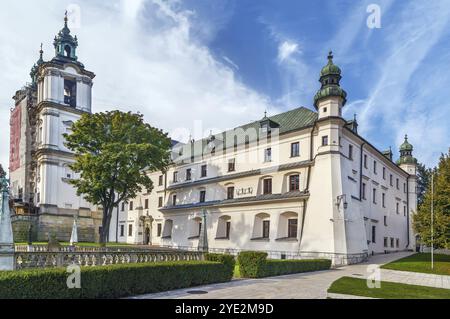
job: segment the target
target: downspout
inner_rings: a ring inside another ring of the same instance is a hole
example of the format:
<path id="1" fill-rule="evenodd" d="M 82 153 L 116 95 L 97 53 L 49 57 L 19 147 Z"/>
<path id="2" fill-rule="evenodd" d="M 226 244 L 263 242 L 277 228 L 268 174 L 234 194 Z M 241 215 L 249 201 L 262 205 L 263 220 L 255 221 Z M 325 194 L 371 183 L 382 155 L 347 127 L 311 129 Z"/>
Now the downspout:
<path id="1" fill-rule="evenodd" d="M 408 174 L 406 185 L 407 199 L 406 197 L 407 205 L 406 203 L 407 208 L 407 212 L 406 210 L 407 216 L 407 242 L 406 249 L 409 247 L 410 243 L 410 231 L 409 227 L 410 223 L 409 216 L 409 181 L 410 177 Z"/>
<path id="2" fill-rule="evenodd" d="M 360 181 L 359 197 L 359 201 L 363 200 L 362 199 L 362 180 L 363 172 L 362 174 L 363 168 L 363 148 L 365 144 L 366 143 L 362 143 L 360 147 L 360 177 L 359 181 Z"/>

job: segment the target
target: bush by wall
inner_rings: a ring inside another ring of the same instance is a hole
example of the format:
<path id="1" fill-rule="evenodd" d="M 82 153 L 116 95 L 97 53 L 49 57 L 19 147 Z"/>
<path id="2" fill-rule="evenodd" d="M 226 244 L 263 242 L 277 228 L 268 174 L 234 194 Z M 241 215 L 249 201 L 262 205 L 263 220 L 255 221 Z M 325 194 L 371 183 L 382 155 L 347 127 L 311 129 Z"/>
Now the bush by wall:
<path id="1" fill-rule="evenodd" d="M 0 272 L 0 299 L 69 299 L 100 298 L 118 298 L 148 293 L 152 293 L 214 283 L 230 281 L 230 264 L 206 261 L 187 261 L 185 262 L 173 262 L 138 264 L 116 265 L 87 268 L 81 268 L 81 289 L 68 289 L 67 280 L 70 274 L 64 268 L 27 270 L 10 272 Z"/>
<path id="2" fill-rule="evenodd" d="M 266 262 L 267 258 L 267 253 L 263 252 L 245 251 L 238 254 L 238 263 L 240 271 L 241 276 L 245 278 L 259 278 L 264 276 L 264 272 L 265 270 L 264 266 Z"/>
<path id="3" fill-rule="evenodd" d="M 325 270 L 330 269 L 331 265 L 331 260 L 322 259 L 306 260 L 267 260 L 267 253 L 261 252 L 241 252 L 238 257 L 238 263 L 240 268 L 241 276 L 245 278 L 258 278 L 306 272 Z"/>
<path id="4" fill-rule="evenodd" d="M 233 279 L 235 264 L 236 264 L 235 257 L 231 255 L 223 254 L 216 254 L 208 253 L 206 254 L 205 255 L 205 259 L 206 261 L 217 262 L 224 264 L 227 268 L 227 274 L 229 277 L 228 281 L 229 280 Z"/>

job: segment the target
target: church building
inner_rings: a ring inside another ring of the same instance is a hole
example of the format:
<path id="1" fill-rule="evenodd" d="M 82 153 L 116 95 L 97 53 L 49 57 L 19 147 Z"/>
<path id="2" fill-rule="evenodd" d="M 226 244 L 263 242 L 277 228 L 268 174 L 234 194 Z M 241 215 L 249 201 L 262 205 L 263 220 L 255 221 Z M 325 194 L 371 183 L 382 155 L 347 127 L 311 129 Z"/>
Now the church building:
<path id="1" fill-rule="evenodd" d="M 77 195 L 75 190 L 67 181 L 77 177 L 68 167 L 74 160 L 73 154 L 65 147 L 63 134 L 70 133 L 72 124 L 80 118 L 82 114 L 91 112 L 93 79 L 95 74 L 87 70 L 77 57 L 78 39 L 72 36 L 68 26 L 68 19 L 66 14 L 63 28 L 56 36 L 53 43 L 55 50 L 54 57 L 49 61 L 44 61 L 42 47 L 39 59 L 33 67 L 30 74 L 32 82 L 16 92 L 14 97 L 15 105 L 11 112 L 10 163 L 11 194 L 13 201 L 13 227 L 16 240 L 27 240 L 31 231 L 34 240 L 45 241 L 53 235 L 62 240 L 69 241 L 74 218 L 78 219 L 80 241 L 95 241 L 98 237 L 98 228 L 101 223 L 101 217 L 96 208 Z"/>

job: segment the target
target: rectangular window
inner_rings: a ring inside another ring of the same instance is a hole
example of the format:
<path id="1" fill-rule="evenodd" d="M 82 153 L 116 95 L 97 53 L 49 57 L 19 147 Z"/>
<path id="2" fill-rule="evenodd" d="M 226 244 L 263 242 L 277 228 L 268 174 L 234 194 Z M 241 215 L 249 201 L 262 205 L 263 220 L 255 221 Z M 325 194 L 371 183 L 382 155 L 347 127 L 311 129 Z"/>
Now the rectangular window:
<path id="1" fill-rule="evenodd" d="M 249 149 L 250 143 L 249 136 L 246 136 L 245 139 L 245 149 Z"/>
<path id="2" fill-rule="evenodd" d="M 172 200 L 172 205 L 175 206 L 176 206 L 177 202 L 177 195 L 173 195 Z"/>
<path id="3" fill-rule="evenodd" d="M 396 213 L 399 214 L 399 203 L 396 203 Z"/>
<path id="4" fill-rule="evenodd" d="M 263 229 L 262 238 L 269 238 L 270 234 L 270 221 L 266 220 L 267 221 L 263 221 Z"/>
<path id="5" fill-rule="evenodd" d="M 386 237 L 384 237 L 384 247 L 387 248 L 388 246 L 388 238 Z"/>
<path id="6" fill-rule="evenodd" d="M 366 197 L 366 185 L 364 182 L 362 185 L 362 199 L 364 199 L 365 201 Z"/>
<path id="7" fill-rule="evenodd" d="M 178 182 L 178 173 L 176 170 L 173 174 L 173 182 L 176 183 Z"/>
<path id="8" fill-rule="evenodd" d="M 121 205 L 121 211 L 124 212 L 125 210 L 125 202 L 122 202 Z"/>
<path id="9" fill-rule="evenodd" d="M 353 160 L 353 145 L 349 145 L 348 154 L 349 159 Z"/>
<path id="10" fill-rule="evenodd" d="M 399 180 L 397 177 L 396 182 L 396 188 L 399 189 Z"/>
<path id="11" fill-rule="evenodd" d="M 385 181 L 386 177 L 386 169 L 384 166 L 382 171 L 383 171 L 382 175 L 383 173 L 383 178 Z"/>
<path id="12" fill-rule="evenodd" d="M 161 237 L 162 233 L 162 225 L 163 224 L 159 223 L 157 225 L 157 237 Z"/>
<path id="13" fill-rule="evenodd" d="M 228 172 L 234 172 L 235 170 L 235 159 L 230 159 L 228 162 Z"/>
<path id="14" fill-rule="evenodd" d="M 407 208 L 408 207 L 404 206 L 404 217 L 406 217 L 407 213 Z"/>
<path id="15" fill-rule="evenodd" d="M 158 206 L 159 208 L 163 207 L 163 197 L 159 197 L 158 200 Z"/>
<path id="16" fill-rule="evenodd" d="M 372 243 L 376 243 L 376 226 L 372 226 Z"/>
<path id="17" fill-rule="evenodd" d="M 192 168 L 191 170 L 190 168 L 186 170 L 186 179 L 187 181 L 191 181 L 192 177 Z"/>
<path id="18" fill-rule="evenodd" d="M 292 143 L 291 146 L 291 157 L 298 157 L 300 155 L 299 151 L 300 151 L 299 147 L 299 142 L 295 142 L 297 143 Z"/>
<path id="19" fill-rule="evenodd" d="M 374 161 L 373 166 L 373 170 L 374 174 L 377 174 L 377 163 L 378 162 Z"/>
<path id="20" fill-rule="evenodd" d="M 227 199 L 234 199 L 234 197 L 235 187 L 231 186 L 227 188 Z"/>
<path id="21" fill-rule="evenodd" d="M 299 191 L 300 188 L 299 187 L 300 178 L 299 175 L 293 175 L 289 177 L 289 190 L 290 192 L 295 191 Z"/>
<path id="22" fill-rule="evenodd" d="M 405 193 L 407 193 L 406 187 L 406 183 L 403 183 L 404 194 Z"/>
<path id="23" fill-rule="evenodd" d="M 133 202 L 132 200 L 129 204 L 129 210 L 132 211 L 133 209 Z"/>
<path id="24" fill-rule="evenodd" d="M 163 175 L 160 175 L 159 178 L 159 186 L 163 186 Z"/>
<path id="25" fill-rule="evenodd" d="M 400 244 L 398 237 L 396 240 L 396 248 L 399 248 Z"/>
<path id="26" fill-rule="evenodd" d="M 200 192 L 200 203 L 205 203 L 206 199 L 206 192 L 207 191 L 203 190 L 201 191 Z"/>
<path id="27" fill-rule="evenodd" d="M 368 166 L 367 159 L 367 155 L 364 155 L 364 168 L 366 168 L 367 170 Z"/>
<path id="28" fill-rule="evenodd" d="M 264 159 L 265 162 L 271 162 L 272 160 L 272 150 L 273 149 L 269 148 L 265 150 Z"/>
<path id="29" fill-rule="evenodd" d="M 322 146 L 328 146 L 328 136 L 322 136 Z"/>
<path id="30" fill-rule="evenodd" d="M 271 194 L 272 194 L 272 179 L 270 178 L 268 178 L 263 180 L 263 191 L 264 195 Z"/>
<path id="31" fill-rule="evenodd" d="M 145 199 L 144 209 L 148 209 L 149 207 L 149 199 Z"/>
<path id="32" fill-rule="evenodd" d="M 299 219 L 289 219 L 288 222 L 288 237 L 291 238 L 297 238 L 298 220 Z"/>
<path id="33" fill-rule="evenodd" d="M 128 236 L 131 237 L 133 233 L 133 225 L 131 224 L 129 224 L 128 232 Z"/>
<path id="34" fill-rule="evenodd" d="M 373 198 L 373 203 L 376 204 L 377 203 L 376 198 L 376 190 L 374 187 L 373 192 L 373 194 L 372 198 L 373 196 L 372 200 Z"/>
<path id="35" fill-rule="evenodd" d="M 198 225 L 198 236 L 202 235 L 201 234 L 202 228 L 202 222 L 199 222 Z"/>
<path id="36" fill-rule="evenodd" d="M 384 216 L 384 226 L 388 226 L 387 221 L 387 216 Z"/>
<path id="37" fill-rule="evenodd" d="M 390 186 L 393 186 L 393 176 L 394 175 L 390 174 Z"/>
<path id="38" fill-rule="evenodd" d="M 207 177 L 207 165 L 202 165 L 201 168 L 201 178 Z"/>
<path id="39" fill-rule="evenodd" d="M 231 223 L 229 220 L 226 224 L 226 238 L 229 239 L 230 239 L 230 237 Z"/>
<path id="40" fill-rule="evenodd" d="M 120 225 L 120 237 L 124 237 L 124 229 L 125 231 L 124 225 Z"/>
<path id="41" fill-rule="evenodd" d="M 385 193 L 382 193 L 382 207 L 385 208 L 386 207 L 385 204 Z"/>
<path id="42" fill-rule="evenodd" d="M 390 244 L 391 248 L 394 248 L 394 238 L 390 238 Z"/>

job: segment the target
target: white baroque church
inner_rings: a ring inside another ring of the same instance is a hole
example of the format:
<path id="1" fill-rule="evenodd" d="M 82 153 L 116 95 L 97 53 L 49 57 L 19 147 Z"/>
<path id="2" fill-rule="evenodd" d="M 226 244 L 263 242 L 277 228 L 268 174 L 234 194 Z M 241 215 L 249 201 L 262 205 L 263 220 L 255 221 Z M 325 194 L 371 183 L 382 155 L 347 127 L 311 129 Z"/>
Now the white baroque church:
<path id="1" fill-rule="evenodd" d="M 416 160 L 412 154 L 413 148 L 406 138 L 400 149 L 400 159 L 394 163 L 392 150 L 381 151 L 359 134 L 357 121 L 344 119 L 342 113 L 348 94 L 340 87 L 341 73 L 330 52 L 327 63 L 320 75 L 321 86 L 314 99 L 314 111 L 302 106 L 274 116 L 265 116 L 259 121 L 248 123 L 234 129 L 199 140 L 173 145 L 173 163 L 166 172 L 148 172 L 155 186 L 151 193 L 144 193 L 117 208 L 111 222 L 109 241 L 193 250 L 198 249 L 235 254 L 243 250 L 267 251 L 272 258 L 327 257 L 337 264 L 359 263 L 374 254 L 415 249 L 416 242 L 412 227 L 412 217 L 417 207 L 416 184 Z M 70 132 L 71 126 L 83 113 L 91 111 L 93 73 L 85 69 L 76 56 L 78 40 L 70 34 L 66 18 L 64 27 L 54 39 L 55 57 L 46 63 L 41 55 L 31 73 L 32 83 L 17 92 L 11 116 L 11 142 L 10 173 L 15 215 L 15 233 L 20 233 L 22 225 L 33 225 L 39 239 L 44 241 L 52 231 L 62 240 L 68 240 L 74 216 L 79 220 L 81 241 L 97 240 L 101 219 L 97 208 L 84 201 L 67 182 L 77 176 L 68 168 L 74 157 L 65 146 L 62 134 Z"/>

